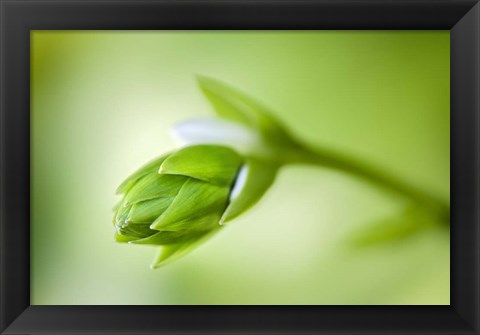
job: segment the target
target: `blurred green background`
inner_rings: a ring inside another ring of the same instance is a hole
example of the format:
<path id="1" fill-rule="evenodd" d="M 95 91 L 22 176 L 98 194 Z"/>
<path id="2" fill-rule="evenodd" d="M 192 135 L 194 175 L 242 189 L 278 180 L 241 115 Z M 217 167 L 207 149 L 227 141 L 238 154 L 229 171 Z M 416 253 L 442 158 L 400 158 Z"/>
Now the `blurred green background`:
<path id="1" fill-rule="evenodd" d="M 121 181 L 142 164 L 176 146 L 170 136 L 171 125 L 188 118 L 214 115 L 196 84 L 194 74 L 204 74 L 226 82 L 246 92 L 272 108 L 288 128 L 308 142 L 360 157 L 448 201 L 449 197 L 449 31 L 303 31 L 293 32 L 155 31 L 31 31 L 31 304 L 422 304 L 450 304 L 450 263 L 449 230 L 436 225 L 423 225 L 420 218 L 399 216 L 407 205 L 406 200 L 339 172 L 304 166 L 286 167 L 261 202 L 191 254 L 159 270 L 148 268 L 157 248 L 114 243 L 113 207 L 118 200 L 113 193 Z"/>

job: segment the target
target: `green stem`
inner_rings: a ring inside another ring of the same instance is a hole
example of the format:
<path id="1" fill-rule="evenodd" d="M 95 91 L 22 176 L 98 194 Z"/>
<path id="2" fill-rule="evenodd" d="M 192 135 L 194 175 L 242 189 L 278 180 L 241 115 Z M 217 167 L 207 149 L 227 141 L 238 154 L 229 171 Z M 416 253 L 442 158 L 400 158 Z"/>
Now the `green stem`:
<path id="1" fill-rule="evenodd" d="M 291 150 L 285 163 L 294 164 L 305 164 L 325 167 L 342 171 L 361 178 L 367 181 L 387 190 L 392 191 L 424 206 L 440 217 L 442 221 L 449 222 L 450 210 L 449 204 L 438 198 L 374 166 L 348 156 L 339 154 L 333 151 L 324 149 L 312 149 L 305 145 L 298 145 L 295 149 Z"/>

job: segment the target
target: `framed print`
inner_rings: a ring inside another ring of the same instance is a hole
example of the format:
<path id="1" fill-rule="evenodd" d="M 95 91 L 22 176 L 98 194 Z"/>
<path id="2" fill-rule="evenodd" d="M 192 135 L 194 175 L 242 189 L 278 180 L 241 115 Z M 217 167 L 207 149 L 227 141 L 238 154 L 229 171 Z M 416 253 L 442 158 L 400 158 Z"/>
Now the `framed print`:
<path id="1" fill-rule="evenodd" d="M 278 333 L 479 334 L 479 290 L 478 153 L 480 6 L 477 1 L 178 1 L 1 1 L 1 136 L 1 334 L 80 333 Z"/>

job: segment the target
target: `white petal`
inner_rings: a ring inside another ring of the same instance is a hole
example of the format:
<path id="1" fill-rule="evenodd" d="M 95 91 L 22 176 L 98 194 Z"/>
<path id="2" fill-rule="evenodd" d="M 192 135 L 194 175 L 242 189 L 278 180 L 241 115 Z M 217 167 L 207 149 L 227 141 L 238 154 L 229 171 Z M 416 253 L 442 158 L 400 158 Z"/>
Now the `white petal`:
<path id="1" fill-rule="evenodd" d="M 181 146 L 197 144 L 221 144 L 230 146 L 238 150 L 243 153 L 247 153 L 263 151 L 265 147 L 259 134 L 253 130 L 236 123 L 217 118 L 204 118 L 200 119 L 193 119 L 176 124 L 172 129 L 173 136 Z"/>
<path id="2" fill-rule="evenodd" d="M 240 169 L 229 197 L 230 198 L 230 202 L 234 200 L 241 192 L 244 186 L 247 179 L 248 173 L 248 167 L 245 163 Z"/>

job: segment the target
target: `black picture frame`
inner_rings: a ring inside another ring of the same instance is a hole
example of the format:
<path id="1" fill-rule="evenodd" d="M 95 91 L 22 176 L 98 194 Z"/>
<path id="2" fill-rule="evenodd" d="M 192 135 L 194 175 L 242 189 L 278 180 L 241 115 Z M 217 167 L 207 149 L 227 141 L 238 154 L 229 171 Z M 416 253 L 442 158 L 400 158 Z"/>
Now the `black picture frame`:
<path id="1" fill-rule="evenodd" d="M 480 334 L 479 321 L 479 198 L 480 34 L 480 3 L 472 0 L 377 0 L 334 1 L 324 0 L 221 0 L 211 1 L 195 0 L 159 1 L 109 0 L 99 1 L 83 0 L 0 0 L 1 46 L 1 180 L 1 214 L 0 231 L 1 243 L 0 334 L 100 334 L 104 333 L 139 334 L 267 333 L 322 334 L 336 333 L 343 334 Z M 451 33 L 451 306 L 30 306 L 29 230 L 30 222 L 30 150 L 29 97 L 30 29 L 98 29 L 102 30 L 199 29 L 413 29 L 448 29 Z"/>

